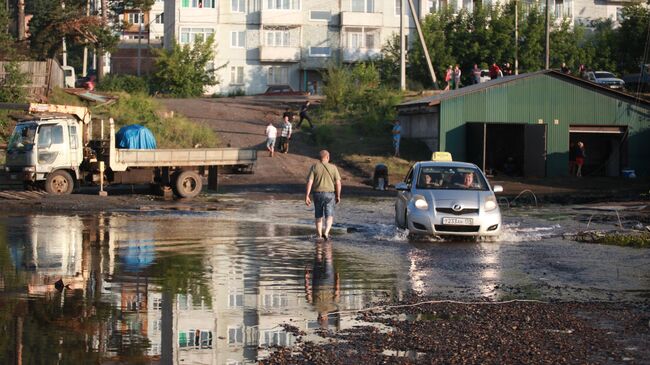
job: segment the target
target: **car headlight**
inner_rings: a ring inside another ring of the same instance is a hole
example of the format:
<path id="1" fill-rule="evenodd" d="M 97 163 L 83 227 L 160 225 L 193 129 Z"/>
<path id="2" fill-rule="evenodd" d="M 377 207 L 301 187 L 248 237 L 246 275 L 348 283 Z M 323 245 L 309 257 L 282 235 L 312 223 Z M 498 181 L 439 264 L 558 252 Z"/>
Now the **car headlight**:
<path id="1" fill-rule="evenodd" d="M 497 208 L 497 203 L 496 199 L 494 195 L 490 195 L 485 198 L 485 202 L 484 205 L 485 211 L 491 211 Z"/>
<path id="2" fill-rule="evenodd" d="M 23 170 L 25 172 L 35 172 L 35 166 L 26 166 L 28 167 L 24 167 Z"/>
<path id="3" fill-rule="evenodd" d="M 417 209 L 424 210 L 428 210 L 428 204 L 426 200 L 422 198 L 417 198 L 414 203 L 414 204 Z"/>

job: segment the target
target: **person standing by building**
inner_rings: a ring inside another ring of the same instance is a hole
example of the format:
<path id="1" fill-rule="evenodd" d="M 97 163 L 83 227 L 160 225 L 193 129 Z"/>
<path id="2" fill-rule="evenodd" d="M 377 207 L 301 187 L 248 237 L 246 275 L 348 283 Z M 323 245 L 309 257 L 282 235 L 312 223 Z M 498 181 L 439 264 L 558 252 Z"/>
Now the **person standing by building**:
<path id="1" fill-rule="evenodd" d="M 310 101 L 306 101 L 301 107 L 299 114 L 300 118 L 297 127 L 299 129 L 304 119 L 309 123 L 311 129 L 315 128 L 314 127 L 311 119 L 308 114 L 308 109 L 310 105 Z"/>
<path id="2" fill-rule="evenodd" d="M 281 131 L 280 140 L 279 142 L 280 146 L 279 151 L 282 153 L 288 153 L 289 147 L 289 141 L 291 137 L 292 131 L 292 125 L 290 121 L 289 120 L 288 116 L 285 116 Z"/>
<path id="3" fill-rule="evenodd" d="M 476 63 L 474 66 L 471 71 L 472 78 L 473 84 L 478 84 L 480 83 L 481 71 Z"/>
<path id="4" fill-rule="evenodd" d="M 451 64 L 447 69 L 445 75 L 445 81 L 447 84 L 444 89 L 444 90 L 448 90 L 450 89 L 453 77 L 453 72 Z"/>
<path id="5" fill-rule="evenodd" d="M 317 232 L 319 238 L 329 240 L 329 235 L 333 222 L 335 204 L 339 203 L 341 199 L 341 178 L 338 170 L 335 165 L 329 163 L 330 159 L 330 153 L 326 150 L 321 150 L 319 154 L 320 161 L 311 166 L 307 179 L 305 201 L 306 205 L 310 206 L 312 202 L 311 197 L 313 190 L 313 200 L 315 212 L 315 224 Z M 323 218 L 325 218 L 325 227 L 323 227 Z"/>
<path id="6" fill-rule="evenodd" d="M 456 64 L 453 71 L 454 85 L 454 89 L 456 89 L 460 88 L 461 80 L 461 71 L 458 64 Z"/>
<path id="7" fill-rule="evenodd" d="M 582 177 L 582 168 L 584 164 L 586 156 L 585 147 L 583 142 L 579 141 L 576 146 L 576 151 L 575 156 L 577 169 L 576 172 L 576 176 L 578 177 Z"/>
<path id="8" fill-rule="evenodd" d="M 394 157 L 400 157 L 399 146 L 400 148 L 401 134 L 401 130 L 402 130 L 400 121 L 396 119 L 395 121 L 394 119 L 394 126 L 392 130 L 394 152 Z"/>
<path id="9" fill-rule="evenodd" d="M 266 147 L 269 152 L 269 156 L 272 157 L 274 156 L 274 148 L 276 140 L 277 134 L 277 129 L 270 120 L 265 131 L 267 139 L 266 142 Z"/>

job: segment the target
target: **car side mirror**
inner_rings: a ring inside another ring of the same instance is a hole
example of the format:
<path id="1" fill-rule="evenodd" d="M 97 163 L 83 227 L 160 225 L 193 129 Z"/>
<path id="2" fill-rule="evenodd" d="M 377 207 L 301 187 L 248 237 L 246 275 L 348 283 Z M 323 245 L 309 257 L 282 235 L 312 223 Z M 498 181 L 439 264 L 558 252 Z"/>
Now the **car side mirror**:
<path id="1" fill-rule="evenodd" d="M 503 192 L 503 187 L 500 185 L 497 185 L 493 186 L 493 192 L 495 193 L 499 193 Z"/>
<path id="2" fill-rule="evenodd" d="M 408 185 L 405 182 L 401 182 L 395 185 L 395 189 L 399 191 L 408 191 L 409 189 Z"/>

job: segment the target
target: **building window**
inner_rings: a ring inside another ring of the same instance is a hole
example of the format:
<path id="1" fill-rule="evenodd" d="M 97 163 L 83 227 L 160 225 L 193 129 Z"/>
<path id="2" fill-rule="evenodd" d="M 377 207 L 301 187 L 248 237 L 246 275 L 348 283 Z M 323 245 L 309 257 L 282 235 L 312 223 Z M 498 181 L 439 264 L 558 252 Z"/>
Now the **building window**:
<path id="1" fill-rule="evenodd" d="M 156 24 L 164 24 L 164 13 L 161 13 L 156 15 L 155 19 L 154 19 Z"/>
<path id="2" fill-rule="evenodd" d="M 229 298 L 228 307 L 231 308 L 239 308 L 243 307 L 243 294 L 241 293 L 231 293 L 229 294 Z M 243 67 L 239 67 L 241 70 L 241 83 L 243 83 Z M 236 68 L 232 66 L 231 71 L 231 85 L 232 83 L 233 72 L 232 68 Z M 234 72 L 237 73 L 236 69 Z"/>
<path id="3" fill-rule="evenodd" d="M 214 29 L 210 28 L 181 28 L 180 33 L 180 44 L 193 44 L 196 39 L 206 40 L 210 35 L 214 34 Z"/>
<path id="4" fill-rule="evenodd" d="M 144 14 L 142 13 L 128 13 L 128 23 L 133 24 L 144 24 Z"/>
<path id="5" fill-rule="evenodd" d="M 331 15 L 330 11 L 310 11 L 310 20 L 313 21 L 327 21 L 327 22 L 331 20 Z"/>
<path id="6" fill-rule="evenodd" d="M 300 0 L 267 0 L 267 7 L 268 9 L 277 10 L 299 10 L 300 8 Z"/>
<path id="7" fill-rule="evenodd" d="M 268 72 L 268 85 L 284 85 L 288 84 L 288 67 L 282 66 L 270 66 Z"/>
<path id="8" fill-rule="evenodd" d="M 184 348 L 193 348 L 208 349 L 212 348 L 212 344 L 213 338 L 212 332 L 207 330 L 199 330 L 189 329 L 191 330 L 180 332 L 179 335 L 179 347 Z"/>
<path id="9" fill-rule="evenodd" d="M 244 13 L 245 11 L 245 0 L 231 0 L 231 11 L 234 13 Z"/>
<path id="10" fill-rule="evenodd" d="M 233 85 L 243 85 L 244 83 L 244 67 L 242 66 L 231 66 L 231 79 L 230 84 Z"/>
<path id="11" fill-rule="evenodd" d="M 215 0 L 182 0 L 182 7 L 185 8 L 215 8 Z"/>
<path id="12" fill-rule="evenodd" d="M 358 12 L 373 13 L 375 12 L 374 1 L 375 0 L 352 0 L 351 3 L 351 11 L 354 12 Z"/>
<path id="13" fill-rule="evenodd" d="M 239 344 L 243 343 L 243 331 L 242 327 L 228 327 L 228 343 L 231 344 Z"/>
<path id="14" fill-rule="evenodd" d="M 266 31 L 266 45 L 274 47 L 289 47 L 290 43 L 290 35 L 289 31 Z"/>
<path id="15" fill-rule="evenodd" d="M 235 31 L 231 32 L 231 47 L 234 48 L 245 48 L 245 44 L 246 32 L 244 31 Z"/>
<path id="16" fill-rule="evenodd" d="M 329 57 L 331 53 L 331 48 L 329 47 L 310 47 L 309 50 L 309 55 L 312 57 Z"/>

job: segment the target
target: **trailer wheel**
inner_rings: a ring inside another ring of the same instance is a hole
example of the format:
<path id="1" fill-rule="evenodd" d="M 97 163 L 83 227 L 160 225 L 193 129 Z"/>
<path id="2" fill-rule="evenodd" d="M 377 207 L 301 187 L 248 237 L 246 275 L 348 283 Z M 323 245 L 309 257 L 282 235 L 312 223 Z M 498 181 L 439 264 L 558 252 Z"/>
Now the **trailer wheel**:
<path id="1" fill-rule="evenodd" d="M 62 170 L 58 170 L 48 175 L 45 184 L 45 189 L 48 193 L 56 195 L 64 195 L 71 194 L 74 188 L 74 181 L 70 174 L 66 171 Z"/>
<path id="2" fill-rule="evenodd" d="M 196 196 L 201 192 L 203 184 L 201 177 L 196 172 L 192 171 L 181 171 L 176 177 L 174 183 L 174 192 L 179 196 L 183 198 L 192 198 Z"/>

